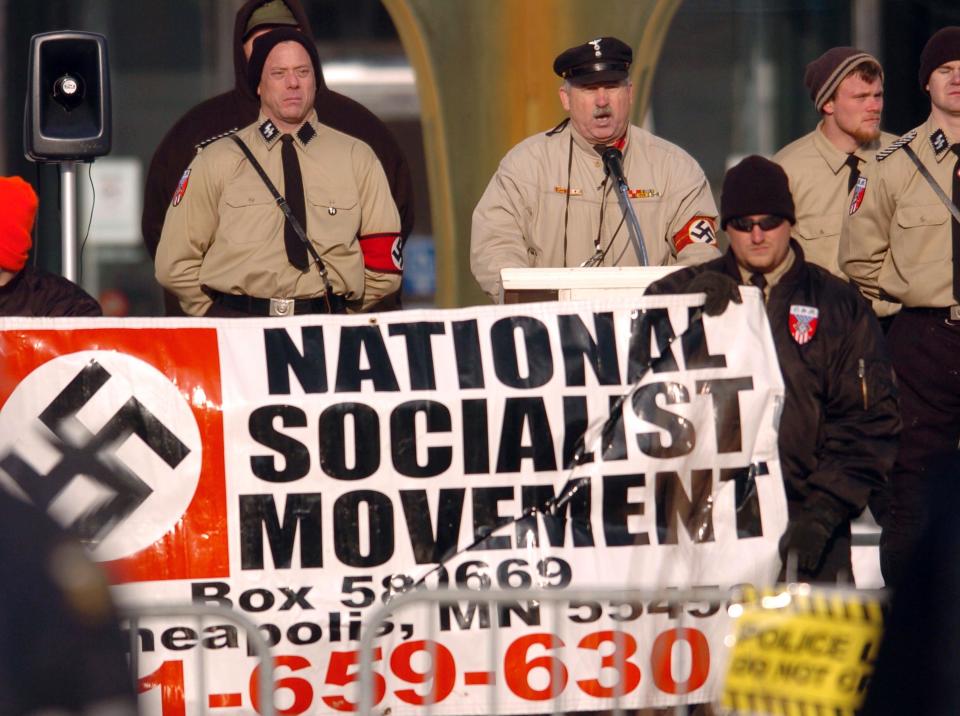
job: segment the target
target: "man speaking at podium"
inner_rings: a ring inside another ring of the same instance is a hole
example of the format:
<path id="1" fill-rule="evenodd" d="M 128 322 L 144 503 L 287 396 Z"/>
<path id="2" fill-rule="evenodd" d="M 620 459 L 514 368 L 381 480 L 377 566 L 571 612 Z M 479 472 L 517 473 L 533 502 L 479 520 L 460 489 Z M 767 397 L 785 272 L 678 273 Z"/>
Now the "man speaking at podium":
<path id="1" fill-rule="evenodd" d="M 475 209 L 472 222 L 471 269 L 481 287 L 495 302 L 499 297 L 501 268 L 515 267 L 633 266 L 642 265 L 617 199 L 617 181 L 607 171 L 622 172 L 628 196 L 638 220 L 649 265 L 696 264 L 719 257 L 716 241 L 716 207 L 705 175 L 695 160 L 680 148 L 628 122 L 634 89 L 628 76 L 633 50 L 615 37 L 602 37 L 564 51 L 554 60 L 554 70 L 564 81 L 558 96 L 569 117 L 552 130 L 525 139 L 505 156 Z"/>

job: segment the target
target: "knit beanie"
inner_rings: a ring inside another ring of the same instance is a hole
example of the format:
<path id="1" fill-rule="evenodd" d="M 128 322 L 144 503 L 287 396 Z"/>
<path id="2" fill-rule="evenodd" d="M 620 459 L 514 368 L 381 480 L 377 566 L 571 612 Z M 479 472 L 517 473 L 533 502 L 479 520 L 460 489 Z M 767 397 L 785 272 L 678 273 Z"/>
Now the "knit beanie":
<path id="1" fill-rule="evenodd" d="M 281 27 L 267 32 L 254 40 L 250 57 L 247 68 L 247 77 L 248 85 L 253 93 L 256 94 L 262 77 L 263 70 L 267 57 L 277 44 L 290 41 L 297 42 L 305 48 L 312 62 L 315 77 L 320 78 L 320 62 L 315 43 L 297 29 L 286 27 Z"/>
<path id="2" fill-rule="evenodd" d="M 243 36 L 244 41 L 253 32 L 260 28 L 268 28 L 282 26 L 291 26 L 298 27 L 298 22 L 289 8 L 282 0 L 268 0 L 250 14 Z"/>
<path id="3" fill-rule="evenodd" d="M 879 62 L 870 54 L 851 47 L 834 47 L 829 50 L 807 65 L 804 77 L 804 82 L 818 112 L 834 93 L 845 77 L 858 65 L 864 62 L 873 62 L 879 66 Z M 883 76 L 881 71 L 881 81 Z"/>
<path id="4" fill-rule="evenodd" d="M 721 226 L 724 230 L 731 219 L 744 216 L 769 214 L 784 217 L 792 224 L 796 223 L 794 204 L 790 191 L 788 178 L 781 166 L 758 155 L 750 155 L 726 172 L 723 183 L 721 195 Z"/>
<path id="5" fill-rule="evenodd" d="M 922 52 L 920 59 L 919 80 L 921 88 L 925 91 L 931 74 L 938 67 L 948 62 L 960 60 L 960 26 L 949 26 L 939 30 L 929 39 Z"/>
<path id="6" fill-rule="evenodd" d="M 32 232 L 38 205 L 38 198 L 30 184 L 17 175 L 10 177 L 0 177 L 0 268 L 14 272 L 19 271 L 25 266 L 32 243 Z"/>

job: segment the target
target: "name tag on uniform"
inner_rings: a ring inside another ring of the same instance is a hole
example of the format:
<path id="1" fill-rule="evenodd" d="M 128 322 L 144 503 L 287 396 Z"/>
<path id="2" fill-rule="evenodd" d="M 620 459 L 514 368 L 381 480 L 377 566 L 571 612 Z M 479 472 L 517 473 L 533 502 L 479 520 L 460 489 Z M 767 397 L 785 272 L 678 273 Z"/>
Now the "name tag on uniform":
<path id="1" fill-rule="evenodd" d="M 568 190 L 566 187 L 556 186 L 554 190 L 556 193 L 565 194 L 569 194 L 569 196 L 582 196 L 583 192 L 581 189 L 574 189 L 572 188 Z"/>

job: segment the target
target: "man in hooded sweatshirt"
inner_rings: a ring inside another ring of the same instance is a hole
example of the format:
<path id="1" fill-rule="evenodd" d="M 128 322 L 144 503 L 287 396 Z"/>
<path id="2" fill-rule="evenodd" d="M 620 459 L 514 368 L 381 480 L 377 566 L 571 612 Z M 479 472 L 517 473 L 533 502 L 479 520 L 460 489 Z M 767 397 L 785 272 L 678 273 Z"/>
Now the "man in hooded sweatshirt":
<path id="1" fill-rule="evenodd" d="M 312 39 L 312 30 L 300 0 L 248 0 L 236 14 L 234 36 L 234 62 L 236 83 L 233 89 L 209 99 L 192 108 L 174 124 L 155 151 L 145 183 L 142 223 L 144 241 L 151 258 L 155 258 L 166 213 L 182 176 L 199 148 L 226 133 L 249 125 L 257 119 L 259 112 L 259 98 L 247 83 L 247 66 L 254 39 L 268 30 L 279 27 L 296 27 Z M 400 214 L 402 238 L 406 238 L 412 230 L 414 222 L 414 199 L 409 167 L 395 139 L 383 122 L 359 103 L 326 87 L 322 72 L 317 72 L 315 105 L 318 122 L 363 141 L 372 148 L 385 172 L 392 196 Z M 165 300 L 167 315 L 182 315 L 176 298 L 167 293 Z"/>

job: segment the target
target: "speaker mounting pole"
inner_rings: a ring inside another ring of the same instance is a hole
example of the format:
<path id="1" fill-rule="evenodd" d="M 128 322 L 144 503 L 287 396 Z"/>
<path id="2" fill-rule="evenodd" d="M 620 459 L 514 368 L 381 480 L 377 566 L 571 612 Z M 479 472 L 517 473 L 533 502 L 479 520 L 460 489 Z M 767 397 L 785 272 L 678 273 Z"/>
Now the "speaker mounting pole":
<path id="1" fill-rule="evenodd" d="M 61 228 L 62 252 L 61 267 L 62 275 L 67 279 L 76 283 L 78 272 L 77 247 L 77 236 L 76 183 L 77 161 L 62 161 L 60 165 L 61 189 Z"/>
<path id="2" fill-rule="evenodd" d="M 110 152 L 112 129 L 110 89 L 106 38 L 100 34 L 76 31 L 58 31 L 34 35 L 31 39 L 28 73 L 29 81 L 24 124 L 24 153 L 32 161 L 56 163 L 60 165 L 61 193 L 61 274 L 75 283 L 78 271 L 77 218 L 77 162 L 89 162 Z"/>

